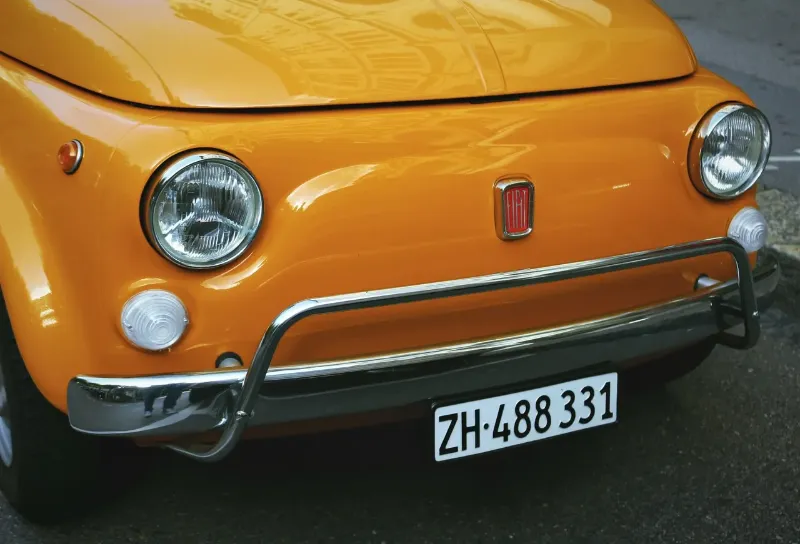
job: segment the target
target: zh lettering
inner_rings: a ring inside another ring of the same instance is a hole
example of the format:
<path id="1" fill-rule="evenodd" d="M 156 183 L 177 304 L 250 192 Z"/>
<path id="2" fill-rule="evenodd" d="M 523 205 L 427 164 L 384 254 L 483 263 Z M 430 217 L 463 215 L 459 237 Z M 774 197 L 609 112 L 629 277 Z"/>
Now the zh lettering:
<path id="1" fill-rule="evenodd" d="M 480 446 L 480 428 L 479 409 L 474 410 L 475 420 L 474 425 L 470 426 L 467 425 L 467 412 L 461 412 L 461 433 L 462 451 L 467 450 L 467 438 L 469 433 L 474 433 L 474 443 L 477 450 Z"/>
<path id="2" fill-rule="evenodd" d="M 439 422 L 449 421 L 449 425 L 439 449 L 439 455 L 442 456 L 453 454 L 458 452 L 458 446 L 447 447 L 448 444 L 456 427 L 458 420 L 458 414 L 451 414 L 439 416 Z"/>

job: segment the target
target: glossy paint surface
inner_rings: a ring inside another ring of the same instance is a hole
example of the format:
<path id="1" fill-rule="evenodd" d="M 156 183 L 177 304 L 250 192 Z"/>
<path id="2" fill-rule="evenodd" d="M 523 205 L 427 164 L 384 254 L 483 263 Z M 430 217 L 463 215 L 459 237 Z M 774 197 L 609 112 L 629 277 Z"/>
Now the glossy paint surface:
<path id="1" fill-rule="evenodd" d="M 126 101 L 157 106 L 198 107 L 258 107 L 363 103 L 453 98 L 597 87 L 674 78 L 690 74 L 696 68 L 693 54 L 675 25 L 649 0 L 336 0 L 320 2 L 314 0 L 250 1 L 228 0 L 15 0 L 4 4 L 0 25 L 0 52 L 89 90 Z"/>
<path id="2" fill-rule="evenodd" d="M 32 72 L 12 60 L 0 56 L 0 101 L 4 122 L 0 128 L 0 282 L 23 355 L 38 386 L 55 405 L 64 409 L 67 380 L 78 374 L 117 376 L 211 370 L 219 353 L 233 351 L 249 362 L 266 327 L 284 308 L 306 298 L 451 279 L 586 260 L 725 235 L 730 218 L 742 207 L 755 204 L 753 191 L 731 202 L 714 202 L 697 193 L 688 177 L 686 163 L 690 134 L 704 113 L 719 102 L 748 99 L 737 89 L 705 71 L 685 80 L 657 86 L 523 99 L 508 102 L 258 114 L 151 111 L 104 101 Z M 735 274 L 730 259 L 722 255 L 497 293 L 311 318 L 290 330 L 276 353 L 275 365 L 286 365 L 435 345 L 549 327 L 642 306 L 689 293 L 699 273 L 726 280 Z M 140 227 L 140 198 L 151 176 L 175 154 L 198 148 L 214 149 L 236 156 L 253 172 L 265 197 L 265 222 L 251 249 L 236 262 L 214 271 L 191 272 L 177 268 L 153 250 Z M 119 310 L 131 295 L 149 287 L 171 290 L 185 302 L 191 322 L 185 337 L 169 353 L 141 353 L 126 342 L 119 330 Z M 493 187 L 500 177 L 528 178 L 535 186 L 534 231 L 524 239 L 503 242 L 495 233 Z M 80 169 L 69 177 L 62 173 L 55 158 L 60 145 L 74 137 L 82 141 L 86 152 Z"/>

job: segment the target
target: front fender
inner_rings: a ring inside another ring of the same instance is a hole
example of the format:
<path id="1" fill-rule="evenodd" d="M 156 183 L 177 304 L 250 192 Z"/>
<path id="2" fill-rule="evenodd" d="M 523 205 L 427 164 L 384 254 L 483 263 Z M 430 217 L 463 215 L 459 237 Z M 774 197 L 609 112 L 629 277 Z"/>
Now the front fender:
<path id="1" fill-rule="evenodd" d="M 59 380 L 53 379 L 61 362 L 66 358 L 86 358 L 91 344 L 85 341 L 87 335 L 79 314 L 80 301 L 73 292 L 60 264 L 60 258 L 51 239 L 45 220 L 36 210 L 36 200 L 32 198 L 23 181 L 10 175 L 6 164 L 7 156 L 0 159 L 0 287 L 13 328 L 18 347 L 36 385 L 48 400 L 63 410 L 65 406 Z"/>
<path id="2" fill-rule="evenodd" d="M 0 55 L 0 162 L 0 286 L 19 349 L 35 384 L 49 401 L 61 410 L 66 408 L 67 361 L 85 360 L 91 357 L 92 342 L 88 341 L 95 331 L 89 330 L 84 301 L 91 292 L 76 290 L 78 277 L 92 273 L 72 249 L 91 240 L 92 232 L 77 233 L 71 227 L 77 214 L 89 214 L 93 211 L 82 207 L 77 195 L 99 182 L 119 140 L 138 123 L 135 119 L 121 117 L 97 107 L 97 102 L 57 82 L 47 80 L 26 67 Z M 88 151 L 79 170 L 69 177 L 60 170 L 56 157 L 58 146 L 74 138 L 80 139 Z"/>

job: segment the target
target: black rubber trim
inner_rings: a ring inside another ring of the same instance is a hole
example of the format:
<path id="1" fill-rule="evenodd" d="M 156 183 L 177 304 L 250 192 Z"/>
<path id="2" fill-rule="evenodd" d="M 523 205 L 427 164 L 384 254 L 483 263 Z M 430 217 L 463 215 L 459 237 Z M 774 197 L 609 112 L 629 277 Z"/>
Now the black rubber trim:
<path id="1" fill-rule="evenodd" d="M 279 114 L 324 111 L 378 109 L 405 107 L 425 107 L 441 105 L 478 104 L 519 101 L 524 99 L 589 93 L 593 92 L 634 88 L 648 88 L 686 80 L 696 75 L 696 70 L 680 76 L 652 81 L 646 81 L 577 88 L 502 94 L 469 96 L 437 99 L 411 100 L 337 104 L 316 104 L 297 106 L 267 106 L 237 107 L 169 106 L 145 104 L 103 94 L 80 86 L 44 71 L 19 59 L 0 52 L 1 56 L 13 61 L 42 76 L 103 100 L 128 106 L 156 111 L 198 113 L 226 113 Z"/>

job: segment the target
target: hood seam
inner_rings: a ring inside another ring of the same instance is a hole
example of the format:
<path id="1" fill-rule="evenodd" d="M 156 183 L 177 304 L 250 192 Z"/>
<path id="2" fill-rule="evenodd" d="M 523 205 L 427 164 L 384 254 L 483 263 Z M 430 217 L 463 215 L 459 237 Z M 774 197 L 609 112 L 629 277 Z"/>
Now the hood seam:
<path id="1" fill-rule="evenodd" d="M 492 41 L 484 29 L 475 16 L 468 3 L 463 0 L 454 0 L 459 4 L 460 4 L 484 35 L 488 44 L 491 49 L 497 63 L 498 68 L 503 84 L 503 92 L 507 92 L 508 88 L 503 67 L 498 54 Z"/>
<path id="2" fill-rule="evenodd" d="M 169 103 L 173 106 L 179 105 L 174 96 L 169 90 L 167 85 L 159 73 L 155 69 L 147 58 L 123 36 L 111 27 L 105 22 L 81 6 L 73 2 L 73 0 L 65 0 L 71 5 L 91 18 L 104 27 L 121 41 L 127 45 L 135 54 L 139 56 L 142 60 L 149 68 L 162 87 L 163 92 L 164 92 Z"/>
<path id="3" fill-rule="evenodd" d="M 461 25 L 456 21 L 451 12 L 442 5 L 439 0 L 430 0 L 436 7 L 447 19 L 454 31 L 459 37 L 463 47 L 467 52 L 479 75 L 485 94 L 489 92 L 489 88 L 483 68 L 477 56 L 477 54 L 469 38 Z M 504 85 L 505 87 L 505 80 L 503 77 Z"/>

